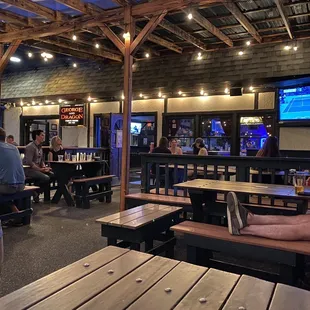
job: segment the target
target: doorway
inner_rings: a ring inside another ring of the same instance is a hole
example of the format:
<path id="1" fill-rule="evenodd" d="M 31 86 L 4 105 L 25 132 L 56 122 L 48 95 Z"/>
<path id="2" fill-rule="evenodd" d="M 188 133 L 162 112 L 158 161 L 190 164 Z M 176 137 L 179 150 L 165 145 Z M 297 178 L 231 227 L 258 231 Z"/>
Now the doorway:
<path id="1" fill-rule="evenodd" d="M 50 141 L 52 137 L 57 135 L 61 137 L 61 130 L 59 126 L 59 116 L 55 115 L 56 116 L 48 116 L 50 117 L 42 116 L 21 116 L 20 129 L 20 145 L 26 145 L 32 141 L 32 132 L 35 130 L 43 130 L 45 134 L 45 140 L 43 145 L 46 146 L 50 145 Z"/>

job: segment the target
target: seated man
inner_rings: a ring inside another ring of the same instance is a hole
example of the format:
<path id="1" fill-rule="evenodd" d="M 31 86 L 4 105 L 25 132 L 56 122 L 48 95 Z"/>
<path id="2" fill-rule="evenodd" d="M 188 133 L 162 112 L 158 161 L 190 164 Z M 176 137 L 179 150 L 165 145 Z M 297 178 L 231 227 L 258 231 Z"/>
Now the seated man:
<path id="1" fill-rule="evenodd" d="M 14 140 L 14 136 L 12 135 L 8 135 L 6 139 L 6 142 L 9 144 L 11 144 L 15 146 L 19 146 L 18 145 Z"/>
<path id="2" fill-rule="evenodd" d="M 35 185 L 40 187 L 40 193 L 34 193 L 34 202 L 39 202 L 39 194 L 44 190 L 47 185 L 49 187 L 50 179 L 53 175 L 50 168 L 45 165 L 44 160 L 43 154 L 42 145 L 45 139 L 45 133 L 41 130 L 34 130 L 32 133 L 32 137 L 33 141 L 26 146 L 25 151 L 25 156 L 22 164 L 29 166 L 25 168 L 26 177 L 29 177 L 35 180 L 34 181 Z"/>
<path id="3" fill-rule="evenodd" d="M 310 233 L 309 229 L 310 221 L 310 216 L 308 215 L 285 216 L 257 215 L 250 212 L 245 208 L 241 204 L 238 200 L 236 194 L 230 191 L 227 196 L 227 210 L 228 228 L 231 235 L 251 235 L 279 240 L 290 241 L 306 240 L 310 241 Z"/>
<path id="4" fill-rule="evenodd" d="M 19 152 L 16 147 L 10 144 L 5 143 L 6 132 L 0 126 L 0 194 L 12 194 L 23 190 L 25 185 L 25 176 Z M 11 212 L 17 212 L 19 211 L 12 202 L 7 205 L 11 208 Z"/>

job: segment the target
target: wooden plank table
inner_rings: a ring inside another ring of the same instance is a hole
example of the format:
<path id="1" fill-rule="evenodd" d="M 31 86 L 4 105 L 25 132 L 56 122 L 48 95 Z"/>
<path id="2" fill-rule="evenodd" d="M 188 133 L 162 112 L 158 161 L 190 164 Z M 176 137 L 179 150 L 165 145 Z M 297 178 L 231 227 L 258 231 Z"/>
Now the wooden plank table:
<path id="1" fill-rule="evenodd" d="M 51 161 L 49 162 L 57 180 L 57 184 L 58 186 L 57 190 L 52 199 L 52 203 L 58 203 L 62 195 L 63 195 L 66 202 L 68 206 L 75 206 L 74 201 L 69 191 L 67 186 L 69 182 L 76 172 L 77 165 L 81 165 L 83 172 L 88 178 L 96 176 L 105 162 L 104 159 L 100 161 Z"/>
<path id="2" fill-rule="evenodd" d="M 0 310 L 42 309 L 46 310 L 53 309 L 67 310 L 75 309 L 110 310 L 132 309 L 160 309 L 164 310 L 175 309 L 207 309 L 216 310 L 220 309 L 229 310 L 243 309 L 254 310 L 290 310 L 294 309 L 303 310 L 308 310 L 310 302 L 310 292 L 281 284 L 276 284 L 248 276 L 234 274 L 148 254 L 109 246 L 104 249 L 28 285 L 0 299 Z"/>
<path id="3" fill-rule="evenodd" d="M 182 183 L 176 184 L 174 186 L 180 189 L 187 189 L 189 192 L 193 208 L 193 220 L 200 222 L 204 220 L 203 206 L 211 205 L 215 203 L 217 197 L 217 193 L 227 193 L 231 191 L 241 194 L 276 197 L 279 198 L 288 198 L 300 201 L 297 205 L 297 214 L 305 214 L 308 208 L 308 201 L 310 200 L 310 196 L 303 196 L 295 194 L 294 186 L 285 185 L 265 184 L 242 182 L 234 182 L 218 180 L 212 180 L 196 179 Z"/>
<path id="4" fill-rule="evenodd" d="M 142 242 L 145 242 L 145 251 L 152 254 L 158 254 L 165 250 L 167 256 L 173 256 L 173 250 L 175 243 L 174 233 L 170 229 L 170 227 L 179 222 L 180 214 L 183 210 L 181 207 L 153 204 L 147 204 L 142 206 L 141 206 L 117 213 L 98 219 L 97 222 L 101 224 L 101 231 L 103 236 L 108 238 L 108 245 L 128 246 L 132 249 L 136 250 L 140 250 L 140 246 Z M 154 248 L 153 241 L 158 240 L 164 241 L 163 245 Z M 120 242 L 117 240 L 123 240 Z"/>

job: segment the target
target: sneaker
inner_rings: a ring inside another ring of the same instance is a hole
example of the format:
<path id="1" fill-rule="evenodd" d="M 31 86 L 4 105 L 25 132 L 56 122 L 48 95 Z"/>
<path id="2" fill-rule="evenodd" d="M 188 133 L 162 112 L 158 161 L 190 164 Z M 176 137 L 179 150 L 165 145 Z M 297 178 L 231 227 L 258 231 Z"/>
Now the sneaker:
<path id="1" fill-rule="evenodd" d="M 36 192 L 34 192 L 33 195 L 33 199 L 34 203 L 39 203 L 40 201 L 39 194 Z"/>
<path id="2" fill-rule="evenodd" d="M 227 196 L 227 209 L 228 229 L 230 234 L 235 235 L 240 235 L 240 234 L 239 230 L 247 226 L 247 218 L 249 211 L 241 205 L 235 193 L 233 192 L 229 192 Z"/>

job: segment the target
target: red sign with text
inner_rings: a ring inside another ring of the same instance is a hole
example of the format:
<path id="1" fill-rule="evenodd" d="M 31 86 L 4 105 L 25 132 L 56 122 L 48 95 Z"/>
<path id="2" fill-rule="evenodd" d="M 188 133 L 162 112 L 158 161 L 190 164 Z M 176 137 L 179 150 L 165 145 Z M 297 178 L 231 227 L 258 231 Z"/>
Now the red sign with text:
<path id="1" fill-rule="evenodd" d="M 61 106 L 60 111 L 60 126 L 82 126 L 84 125 L 85 117 L 85 108 L 84 104 L 67 104 L 69 105 L 65 105 Z"/>

